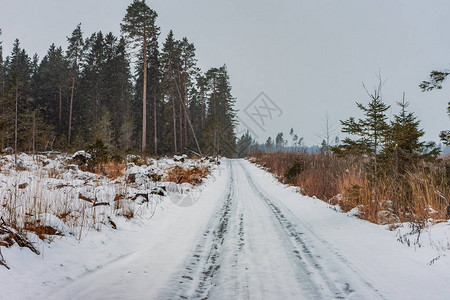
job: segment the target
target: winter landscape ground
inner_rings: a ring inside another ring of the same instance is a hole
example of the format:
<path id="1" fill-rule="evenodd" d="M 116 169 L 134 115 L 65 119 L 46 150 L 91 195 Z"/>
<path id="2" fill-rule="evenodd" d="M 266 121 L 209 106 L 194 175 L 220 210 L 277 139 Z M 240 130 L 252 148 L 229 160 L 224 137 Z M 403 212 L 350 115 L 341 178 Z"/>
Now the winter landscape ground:
<path id="1" fill-rule="evenodd" d="M 450 299 L 450 145 L 448 83 L 448 23 L 449 0 L 424 6 L 422 1 L 237 1 L 190 1 L 109 0 L 82 1 L 23 0 L 0 2 L 0 300 L 8 299 Z"/>
<path id="2" fill-rule="evenodd" d="M 223 159 L 218 166 L 205 161 L 196 163 L 211 164 L 212 171 L 202 184 L 190 187 L 192 198 L 188 205 L 180 205 L 179 199 L 189 193 L 174 188 L 161 195 L 151 194 L 150 180 L 133 184 L 146 186 L 150 201 L 130 200 L 129 206 L 137 215 L 126 219 L 114 205 L 99 205 L 103 210 L 98 216 L 97 226 L 87 226 L 80 234 L 80 224 L 65 225 L 61 218 L 45 218 L 52 225 L 59 225 L 61 234 L 43 242 L 39 238 L 29 235 L 40 255 L 14 244 L 10 247 L 1 247 L 3 256 L 10 269 L 0 267 L 0 279 L 3 299 L 338 299 L 447 299 L 450 292 L 449 257 L 450 222 L 443 222 L 429 227 L 417 233 L 406 223 L 391 231 L 386 226 L 376 225 L 354 217 L 355 211 L 343 213 L 337 208 L 317 199 L 300 195 L 296 189 L 279 183 L 274 176 L 243 159 Z M 63 183 L 76 187 L 80 176 L 88 176 L 86 172 L 69 170 L 53 180 L 45 179 L 45 189 L 40 193 L 49 193 L 50 186 Z M 9 182 L 19 179 L 30 184 L 22 190 L 39 185 L 35 180 L 25 181 L 39 172 L 31 169 L 26 177 L 10 176 L 2 171 L 1 186 L 3 208 Z M 104 192 L 103 201 L 113 203 L 114 182 L 104 182 L 97 187 L 96 200 Z M 188 160 L 183 163 L 166 159 L 161 170 L 175 164 L 194 164 Z M 141 171 L 134 174 L 149 174 L 146 167 L 139 167 Z M 79 187 L 87 196 L 89 186 Z M 108 218 L 114 222 L 116 229 L 107 222 Z M 137 193 L 129 184 L 131 193 Z M 75 187 L 73 193 L 80 193 Z"/>

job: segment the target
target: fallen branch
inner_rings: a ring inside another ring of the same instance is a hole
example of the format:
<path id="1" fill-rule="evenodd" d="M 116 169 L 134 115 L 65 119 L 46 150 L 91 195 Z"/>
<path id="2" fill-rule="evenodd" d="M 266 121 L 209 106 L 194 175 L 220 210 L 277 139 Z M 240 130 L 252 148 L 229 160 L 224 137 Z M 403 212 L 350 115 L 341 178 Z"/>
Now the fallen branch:
<path id="1" fill-rule="evenodd" d="M 7 265 L 5 260 L 2 254 L 1 249 L 0 247 L 0 265 L 4 266 L 5 267 L 9 270 L 10 269 L 8 265 Z"/>
<path id="2" fill-rule="evenodd" d="M 93 207 L 100 206 L 107 206 L 111 205 L 107 202 L 95 202 L 94 204 L 93 202 Z"/>
<path id="3" fill-rule="evenodd" d="M 28 239 L 19 233 L 15 230 L 7 227 L 1 224 L 0 229 L 0 235 L 5 235 L 1 241 L 0 239 L 0 245 L 3 246 L 10 247 L 14 244 L 14 240 L 18 245 L 19 247 L 24 248 L 24 247 L 28 248 L 34 253 L 38 255 L 40 255 L 40 253 Z"/>

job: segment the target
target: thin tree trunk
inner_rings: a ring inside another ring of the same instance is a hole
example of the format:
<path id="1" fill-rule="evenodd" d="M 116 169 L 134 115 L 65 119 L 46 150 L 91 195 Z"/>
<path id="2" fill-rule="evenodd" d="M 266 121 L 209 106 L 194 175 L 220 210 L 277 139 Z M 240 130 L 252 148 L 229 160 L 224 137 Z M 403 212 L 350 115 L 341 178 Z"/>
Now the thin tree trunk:
<path id="1" fill-rule="evenodd" d="M 157 149 L 157 102 L 156 91 L 154 94 L 154 153 L 156 156 L 158 152 Z"/>
<path id="2" fill-rule="evenodd" d="M 375 147 L 374 156 L 374 161 L 375 159 L 374 166 L 374 191 L 375 211 L 375 221 L 377 224 L 378 216 L 378 200 L 377 202 L 378 194 L 378 174 L 377 155 L 377 143 L 378 141 L 377 136 L 377 132 L 375 132 L 375 138 L 374 149 Z"/>
<path id="3" fill-rule="evenodd" d="M 186 108 L 188 107 L 187 94 L 187 63 L 185 59 L 185 63 L 184 80 L 184 107 Z M 184 128 L 185 138 L 184 136 L 185 146 L 189 145 L 188 144 L 188 138 L 187 121 L 187 117 L 185 117 L 184 120 Z M 187 116 L 189 115 L 188 113 Z"/>
<path id="4" fill-rule="evenodd" d="M 71 141 L 71 137 L 72 121 L 73 102 L 74 95 L 75 77 L 75 75 L 72 79 L 71 97 L 70 103 L 69 114 L 69 120 L 68 137 L 68 143 L 70 146 Z"/>
<path id="5" fill-rule="evenodd" d="M 15 147 L 14 152 L 15 165 L 17 168 L 17 148 L 18 130 L 18 78 L 16 79 L 15 98 L 15 139 L 14 143 Z"/>
<path id="6" fill-rule="evenodd" d="M 214 76 L 213 83 L 213 110 L 215 122 L 214 127 L 214 133 L 213 137 L 214 155 L 217 155 L 216 148 L 217 150 L 217 126 L 218 128 L 217 124 L 216 105 L 216 83 L 215 78 Z"/>
<path id="7" fill-rule="evenodd" d="M 183 150 L 181 149 L 184 149 L 183 138 L 183 115 L 181 114 L 182 108 L 182 104 L 180 101 L 179 110 L 179 142 L 179 146 L 181 153 Z"/>
<path id="8" fill-rule="evenodd" d="M 205 117 L 205 93 L 202 87 L 202 96 L 201 113 L 201 128 L 203 132 Z"/>
<path id="9" fill-rule="evenodd" d="M 177 141 L 176 124 L 176 115 L 175 111 L 176 107 L 175 104 L 175 98 L 172 94 L 173 115 L 173 121 L 174 139 L 174 150 L 176 154 L 177 152 Z"/>
<path id="10" fill-rule="evenodd" d="M 36 117 L 35 115 L 36 111 L 33 111 L 33 133 L 32 138 L 33 136 L 32 141 L 32 149 L 33 159 L 35 155 L 36 139 Z"/>
<path id="11" fill-rule="evenodd" d="M 182 108 L 182 102 L 180 102 L 184 100 L 180 99 L 179 112 L 179 142 L 180 140 L 179 147 L 181 152 L 183 148 L 184 150 L 183 137 L 183 114 L 181 114 Z M 180 67 L 178 64 L 177 67 L 178 82 L 182 83 L 181 82 L 181 76 Z M 178 89 L 178 84 L 177 87 Z"/>
<path id="12" fill-rule="evenodd" d="M 377 196 L 378 184 L 377 162 L 377 155 L 375 155 L 375 166 L 374 171 L 375 169 L 374 180 L 374 191 L 375 209 L 375 218 L 376 222 L 378 218 L 377 214 L 378 206 Z"/>
<path id="13" fill-rule="evenodd" d="M 61 128 L 62 118 L 62 88 L 60 85 L 58 89 L 59 91 L 59 128 Z"/>
<path id="14" fill-rule="evenodd" d="M 142 145 L 141 154 L 143 155 L 145 154 L 146 144 L 146 125 L 147 127 L 146 120 L 146 102 L 147 82 L 147 51 L 146 36 L 144 33 L 143 52 L 144 67 L 143 84 L 143 106 L 142 117 L 143 119 L 142 124 L 143 122 L 142 129 Z"/>

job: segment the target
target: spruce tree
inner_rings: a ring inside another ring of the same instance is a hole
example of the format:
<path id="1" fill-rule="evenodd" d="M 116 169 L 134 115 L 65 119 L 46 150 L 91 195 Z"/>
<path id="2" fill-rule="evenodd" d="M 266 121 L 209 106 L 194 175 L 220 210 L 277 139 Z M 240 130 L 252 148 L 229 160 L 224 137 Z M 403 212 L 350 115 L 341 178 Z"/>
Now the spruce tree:
<path id="1" fill-rule="evenodd" d="M 343 156 L 350 155 L 365 155 L 369 156 L 371 160 L 370 165 L 373 171 L 374 189 L 374 199 L 377 204 L 379 168 L 379 152 L 384 144 L 389 130 L 389 126 L 386 121 L 387 119 L 385 112 L 390 108 L 382 101 L 381 94 L 381 79 L 378 87 L 375 88 L 373 93 L 369 94 L 371 100 L 367 106 L 357 102 L 357 107 L 364 112 L 365 118 L 357 120 L 353 117 L 341 122 L 343 132 L 351 135 L 357 138 L 352 140 L 352 137 L 347 137 L 343 140 L 341 145 L 331 148 L 335 154 Z M 374 214 L 377 214 L 376 209 Z"/>
<path id="2" fill-rule="evenodd" d="M 250 134 L 248 130 L 238 139 L 237 144 L 237 154 L 236 152 L 237 157 L 243 158 L 247 157 L 250 153 L 252 144 L 254 143 L 253 139 Z"/>
<path id="3" fill-rule="evenodd" d="M 172 123 L 171 128 L 167 130 L 168 135 L 166 135 L 165 144 L 167 149 L 169 142 L 173 148 L 174 153 L 177 153 L 180 145 L 177 124 L 177 115 L 180 114 L 179 106 L 176 105 L 179 101 L 177 86 L 179 86 L 179 78 L 175 76 L 176 72 L 180 65 L 180 53 L 177 41 L 176 41 L 172 30 L 170 30 L 163 45 L 161 56 L 161 70 L 162 74 L 161 83 L 161 88 L 165 104 L 165 123 Z M 169 135 L 172 137 L 171 143 L 170 142 Z"/>
<path id="4" fill-rule="evenodd" d="M 29 111 L 30 89 L 32 72 L 32 62 L 25 50 L 20 48 L 20 42 L 16 38 L 11 55 L 11 56 L 7 58 L 6 71 L 6 87 L 9 91 L 10 95 L 13 95 L 14 103 L 14 121 L 13 125 L 14 131 L 14 144 L 15 154 L 19 150 L 19 146 L 23 146 L 23 141 L 20 134 L 23 127 L 21 123 L 25 120 L 19 116 Z M 25 127 L 23 130 L 27 130 Z"/>
<path id="5" fill-rule="evenodd" d="M 42 108 L 42 112 L 50 123 L 54 126 L 58 128 L 58 133 L 62 135 L 63 131 L 62 128 L 63 110 L 65 106 L 64 100 L 64 96 L 68 92 L 67 88 L 68 76 L 68 63 L 61 47 L 57 47 L 53 44 L 52 44 L 41 62 L 39 66 L 37 75 L 35 79 L 35 95 L 38 106 Z"/>
<path id="6" fill-rule="evenodd" d="M 207 71 L 205 75 L 206 77 L 208 90 L 206 122 L 203 134 L 204 136 L 203 140 L 210 153 L 214 155 L 221 155 L 230 156 L 234 154 L 236 143 L 236 138 L 234 134 L 234 130 L 236 123 L 236 112 L 234 109 L 235 99 L 231 93 L 231 86 L 226 65 L 219 68 L 212 68 Z"/>
<path id="7" fill-rule="evenodd" d="M 104 85 L 105 53 L 105 44 L 102 32 L 94 33 L 88 38 L 84 42 L 83 57 L 81 65 L 80 63 L 81 70 L 78 82 L 77 93 L 79 100 L 73 107 L 77 112 L 77 117 L 73 119 L 75 132 L 83 132 L 86 142 L 90 142 L 96 138 L 95 126 L 99 120 L 105 107 L 106 98 Z"/>
<path id="8" fill-rule="evenodd" d="M 105 46 L 103 35 L 101 31 L 100 32 L 92 34 L 90 38 L 86 39 L 85 44 L 84 59 L 84 63 L 80 81 L 80 89 L 83 94 L 82 98 L 84 102 L 82 106 L 86 111 L 81 114 L 89 118 L 87 123 L 92 124 L 96 124 L 99 120 L 103 105 L 105 101 L 104 97 L 103 82 L 105 60 L 104 56 Z"/>
<path id="9" fill-rule="evenodd" d="M 125 122 L 127 128 L 131 128 L 131 136 L 128 138 L 131 140 L 133 136 L 134 121 L 132 117 L 132 89 L 130 69 L 128 56 L 126 52 L 126 43 L 123 38 L 117 39 L 112 33 L 108 33 L 105 37 L 105 42 L 104 65 L 102 69 L 102 106 L 110 112 L 112 127 L 117 129 L 114 132 L 114 138 L 117 143 L 122 135 L 119 129 Z M 131 143 L 127 148 L 131 149 Z"/>
<path id="10" fill-rule="evenodd" d="M 281 133 L 278 133 L 275 139 L 275 143 L 277 151 L 281 151 L 285 144 L 284 138 L 283 136 L 283 132 L 279 132 Z"/>
<path id="11" fill-rule="evenodd" d="M 386 144 L 382 152 L 382 156 L 386 160 L 391 172 L 393 165 L 398 175 L 404 175 L 407 171 L 411 171 L 416 164 L 421 160 L 433 160 L 439 155 L 440 151 L 434 142 L 421 142 L 420 139 L 424 135 L 424 131 L 419 128 L 420 122 L 415 115 L 407 110 L 409 104 L 403 96 L 402 102 L 397 102 L 400 108 L 400 113 L 395 115 L 388 132 Z"/>
<path id="12" fill-rule="evenodd" d="M 264 145 L 265 146 L 265 150 L 269 152 L 273 150 L 274 143 L 273 142 L 272 138 L 269 136 L 266 141 Z"/>

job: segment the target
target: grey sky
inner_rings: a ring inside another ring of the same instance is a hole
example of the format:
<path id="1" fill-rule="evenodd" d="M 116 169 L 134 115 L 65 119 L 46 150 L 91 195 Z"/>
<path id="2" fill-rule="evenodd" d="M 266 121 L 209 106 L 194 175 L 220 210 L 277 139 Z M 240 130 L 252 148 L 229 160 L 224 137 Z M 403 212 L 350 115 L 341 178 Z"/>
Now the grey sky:
<path id="1" fill-rule="evenodd" d="M 450 123 L 445 111 L 450 94 L 450 83 L 442 91 L 422 93 L 417 86 L 434 69 L 450 68 L 450 1 L 382 0 L 324 0 L 278 1 L 272 0 L 246 1 L 238 0 L 218 1 L 204 0 L 146 1 L 159 15 L 157 23 L 162 29 L 161 41 L 171 28 L 178 39 L 185 36 L 196 45 L 199 65 L 203 70 L 227 63 L 240 117 L 263 140 L 282 130 L 287 136 L 291 126 L 309 145 L 320 143 L 319 135 L 323 124 L 322 119 L 327 110 L 337 130 L 339 126 L 338 120 L 360 115 L 353 102 L 357 101 L 367 103 L 368 99 L 361 82 L 370 88 L 377 83 L 376 74 L 380 71 L 385 83 L 383 91 L 384 102 L 393 105 L 392 114 L 396 112 L 395 101 L 400 101 L 403 90 L 411 104 L 410 108 L 420 117 L 427 139 L 438 140 L 439 130 L 448 129 Z M 96 31 L 119 33 L 120 23 L 130 1 L 118 0 L 73 1 L 61 0 L 0 0 L 0 25 L 5 55 L 9 55 L 14 38 L 19 38 L 22 46 L 31 55 L 36 52 L 42 57 L 52 42 L 66 48 L 66 38 L 80 21 L 85 37 Z M 263 90 L 283 111 L 282 116 L 267 120 L 263 131 L 242 111 Z"/>

